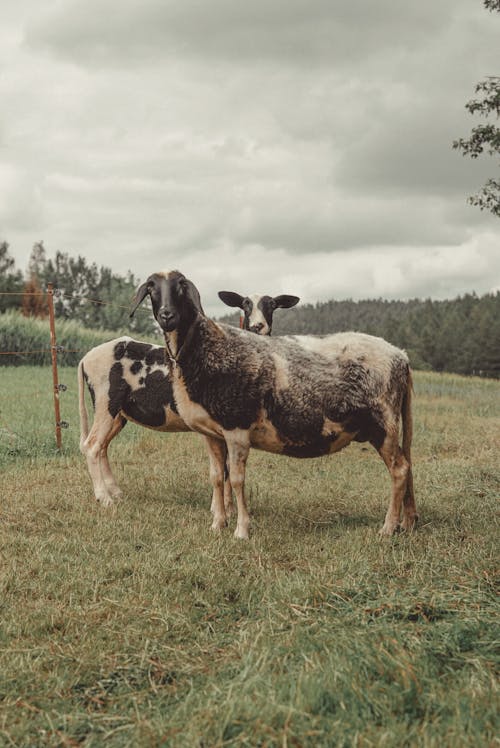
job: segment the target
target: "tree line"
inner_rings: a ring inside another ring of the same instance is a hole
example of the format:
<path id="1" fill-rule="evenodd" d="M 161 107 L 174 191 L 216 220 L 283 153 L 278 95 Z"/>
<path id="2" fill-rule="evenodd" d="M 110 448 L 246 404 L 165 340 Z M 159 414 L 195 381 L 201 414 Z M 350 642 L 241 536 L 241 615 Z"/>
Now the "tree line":
<path id="1" fill-rule="evenodd" d="M 351 300 L 319 302 L 276 312 L 273 325 L 274 334 L 323 334 L 352 330 L 379 336 L 408 351 L 412 364 L 416 368 L 500 378 L 500 292 L 478 296 L 474 293 L 443 301 L 414 299 L 409 301 L 389 301 L 381 299 L 356 301 Z M 51 281 L 60 292 L 55 299 L 55 317 L 73 320 L 88 328 L 115 331 L 123 327 L 124 311 L 128 309 L 139 282 L 130 272 L 124 277 L 94 263 L 90 264 L 82 257 L 72 257 L 67 253 L 57 252 L 53 260 L 47 258 L 43 242 L 37 242 L 33 247 L 25 274 L 15 268 L 14 260 L 10 257 L 7 244 L 0 244 L 0 312 L 18 308 L 25 316 L 42 317 L 47 314 L 45 296 L 41 293 Z M 137 335 L 152 335 L 157 329 L 150 313 L 136 316 L 127 327 Z M 225 315 L 221 320 L 237 326 L 239 314 Z"/>
<path id="2" fill-rule="evenodd" d="M 82 256 L 72 257 L 69 253 L 57 251 L 53 259 L 48 259 L 44 245 L 42 241 L 34 244 L 25 274 L 15 268 L 14 259 L 10 256 L 7 242 L 0 242 L 0 313 L 10 309 L 19 309 L 25 316 L 44 317 L 48 312 L 44 293 L 50 281 L 55 287 L 54 308 L 56 318 L 71 319 L 88 328 L 114 330 L 124 327 L 124 310 L 129 309 L 139 282 L 130 271 L 125 277 L 113 272 L 110 268 L 89 262 Z M 152 315 L 144 313 L 127 322 L 127 328 L 138 334 L 152 334 L 156 328 Z"/>

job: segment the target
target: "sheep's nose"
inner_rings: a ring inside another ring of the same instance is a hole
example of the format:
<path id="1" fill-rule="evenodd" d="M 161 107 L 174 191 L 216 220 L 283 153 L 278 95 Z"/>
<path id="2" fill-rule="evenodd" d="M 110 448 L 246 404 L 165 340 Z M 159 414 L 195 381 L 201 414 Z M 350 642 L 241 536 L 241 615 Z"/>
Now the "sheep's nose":
<path id="1" fill-rule="evenodd" d="M 255 333 L 259 334 L 264 327 L 264 324 L 262 323 L 257 323 L 249 328 L 249 330 Z"/>
<path id="2" fill-rule="evenodd" d="M 166 324 L 173 319 L 174 316 L 173 313 L 164 308 L 163 308 L 159 310 L 158 317 L 160 323 Z"/>

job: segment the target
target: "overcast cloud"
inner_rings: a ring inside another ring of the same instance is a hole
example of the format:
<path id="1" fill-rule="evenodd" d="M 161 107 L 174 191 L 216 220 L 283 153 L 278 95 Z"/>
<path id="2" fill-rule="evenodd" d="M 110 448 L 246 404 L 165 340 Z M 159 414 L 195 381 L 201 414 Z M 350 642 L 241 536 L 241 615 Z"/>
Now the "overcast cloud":
<path id="1" fill-rule="evenodd" d="M 36 0 L 3 1 L 0 28 L 0 239 L 7 240 L 19 267 L 25 269 L 32 243 L 43 238 L 49 257 L 61 249 L 123 272 L 130 269 L 141 279 L 154 270 L 179 268 L 197 283 L 207 312 L 220 315 L 227 310 L 216 298 L 217 289 L 299 294 L 305 303 L 334 298 L 452 297 L 467 291 L 486 292 L 500 287 L 500 221 L 465 202 L 498 167 L 490 156 L 473 162 L 450 148 L 453 139 L 467 135 L 476 122 L 463 108 L 480 78 L 500 73 L 499 52 L 500 14 L 486 12 L 480 0 L 423 0 L 416 4 L 387 0 L 205 0 L 61 0 L 41 3 Z"/>

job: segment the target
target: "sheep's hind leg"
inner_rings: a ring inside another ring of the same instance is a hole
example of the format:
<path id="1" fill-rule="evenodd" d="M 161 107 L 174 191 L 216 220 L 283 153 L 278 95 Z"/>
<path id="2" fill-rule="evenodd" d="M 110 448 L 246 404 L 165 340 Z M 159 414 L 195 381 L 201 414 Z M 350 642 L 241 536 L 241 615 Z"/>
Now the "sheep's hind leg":
<path id="1" fill-rule="evenodd" d="M 227 447 L 225 444 L 224 472 L 224 505 L 227 519 L 231 517 L 233 513 L 233 494 L 232 487 L 229 475 L 230 475 L 229 466 L 229 461 Z"/>
<path id="2" fill-rule="evenodd" d="M 118 415 L 114 420 L 111 432 L 107 436 L 106 441 L 102 448 L 100 458 L 101 473 L 108 492 L 113 499 L 120 499 L 122 496 L 122 492 L 115 479 L 110 466 L 108 456 L 108 448 L 110 443 L 121 431 L 127 422 L 122 416 Z"/>
<path id="3" fill-rule="evenodd" d="M 237 526 L 235 532 L 235 537 L 242 539 L 248 539 L 249 533 L 250 518 L 248 512 L 245 499 L 244 491 L 246 464 L 249 452 L 249 442 L 247 432 L 243 431 L 236 433 L 239 430 L 234 430 L 225 434 L 228 450 L 230 474 L 230 481 L 236 497 L 237 505 Z"/>
<path id="4" fill-rule="evenodd" d="M 106 444 L 109 443 L 108 436 L 113 431 L 113 419 L 108 413 L 102 414 L 98 417 L 96 412 L 93 425 L 87 437 L 81 446 L 81 451 L 85 455 L 90 476 L 92 481 L 94 493 L 96 501 L 106 507 L 113 505 L 113 499 L 107 487 L 103 474 L 101 456 Z"/>
<path id="5" fill-rule="evenodd" d="M 414 499 L 413 477 L 411 465 L 409 467 L 406 490 L 403 499 L 403 518 L 401 524 L 402 529 L 406 531 L 411 531 L 415 528 L 418 521 L 418 514 L 416 510 L 415 497 Z"/>
<path id="6" fill-rule="evenodd" d="M 378 450 L 390 474 L 392 482 L 392 491 L 389 505 L 383 526 L 380 531 L 381 535 L 392 536 L 399 527 L 401 511 L 404 497 L 407 491 L 408 479 L 410 472 L 410 466 L 399 446 L 397 435 L 388 433 L 382 445 Z"/>
<path id="7" fill-rule="evenodd" d="M 101 466 L 101 445 L 97 442 L 86 444 L 85 455 L 90 476 L 92 481 L 95 499 L 99 503 L 106 507 L 113 505 L 113 499 L 109 492 L 102 475 Z"/>

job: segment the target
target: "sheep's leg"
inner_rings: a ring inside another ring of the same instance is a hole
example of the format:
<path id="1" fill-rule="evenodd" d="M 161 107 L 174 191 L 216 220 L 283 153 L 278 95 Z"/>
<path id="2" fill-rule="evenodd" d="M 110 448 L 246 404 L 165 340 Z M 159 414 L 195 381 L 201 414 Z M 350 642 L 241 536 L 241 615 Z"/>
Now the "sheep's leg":
<path id="1" fill-rule="evenodd" d="M 120 433 L 127 421 L 120 415 L 117 415 L 114 420 L 112 430 L 108 434 L 106 441 L 101 450 L 100 461 L 101 471 L 104 482 L 109 493 L 114 499 L 118 499 L 122 497 L 122 492 L 115 479 L 110 466 L 108 456 L 108 448 L 111 441 Z"/>
<path id="2" fill-rule="evenodd" d="M 233 511 L 233 497 L 231 483 L 229 477 L 229 469 L 227 451 L 226 445 L 224 443 L 224 471 L 223 475 L 224 485 L 223 489 L 224 495 L 224 502 L 226 517 L 231 518 Z M 215 510 L 215 502 L 214 497 L 212 497 L 211 509 L 212 515 Z"/>
<path id="3" fill-rule="evenodd" d="M 392 433 L 388 433 L 382 445 L 378 450 L 391 476 L 392 484 L 392 493 L 384 524 L 380 531 L 380 535 L 393 535 L 399 526 L 402 504 L 407 491 L 408 481 L 410 470 L 410 465 L 399 446 L 397 434 Z"/>
<path id="4" fill-rule="evenodd" d="M 107 410 L 96 408 L 94 423 L 87 437 L 80 447 L 81 451 L 85 455 L 89 472 L 93 485 L 94 493 L 96 500 L 104 506 L 109 506 L 114 503 L 106 485 L 101 467 L 101 457 L 103 449 L 109 441 L 109 434 L 112 433 L 114 420 Z"/>
<path id="5" fill-rule="evenodd" d="M 403 518 L 401 526 L 404 530 L 409 531 L 413 530 L 418 520 L 418 515 L 416 510 L 413 485 L 413 478 L 411 464 L 412 419 L 411 403 L 412 397 L 412 381 L 411 372 L 409 372 L 406 391 L 403 398 L 402 409 L 403 437 L 403 452 L 409 464 L 409 468 L 406 489 L 403 499 Z"/>
<path id="6" fill-rule="evenodd" d="M 212 500 L 212 509 L 213 515 L 212 530 L 217 531 L 226 526 L 227 522 L 224 505 L 224 496 L 223 492 L 224 476 L 224 463 L 226 451 L 225 443 L 221 440 L 211 437 L 206 436 L 205 441 L 209 457 L 210 465 L 210 480 L 212 484 L 213 491 Z"/>
<path id="7" fill-rule="evenodd" d="M 224 463 L 224 502 L 225 510 L 227 518 L 231 517 L 233 513 L 233 496 L 232 487 L 229 475 L 230 475 L 228 455 L 227 447 L 228 446 L 224 445 L 225 450 Z"/>
<path id="8" fill-rule="evenodd" d="M 403 499 L 403 518 L 401 524 L 402 529 L 406 531 L 410 531 L 414 529 L 418 520 L 418 514 L 416 510 L 415 497 L 414 499 L 413 477 L 411 465 L 410 464 L 408 472 L 406 490 Z"/>
<path id="9" fill-rule="evenodd" d="M 248 539 L 248 533 L 250 520 L 246 505 L 244 491 L 246 463 L 248 458 L 249 450 L 249 445 L 248 432 L 236 429 L 225 433 L 228 450 L 230 477 L 231 484 L 235 494 L 237 503 L 237 526 L 235 532 L 235 537 L 242 539 Z"/>

